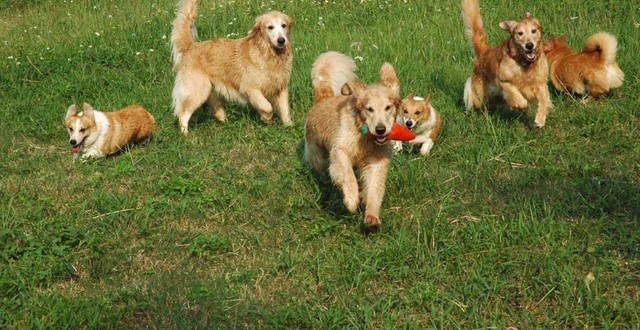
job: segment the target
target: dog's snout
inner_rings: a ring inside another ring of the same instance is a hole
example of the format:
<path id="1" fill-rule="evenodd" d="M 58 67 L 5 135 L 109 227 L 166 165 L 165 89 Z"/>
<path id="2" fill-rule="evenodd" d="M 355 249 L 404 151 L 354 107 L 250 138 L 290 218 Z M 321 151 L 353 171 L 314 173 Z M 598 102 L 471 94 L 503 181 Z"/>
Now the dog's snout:
<path id="1" fill-rule="evenodd" d="M 75 146 L 77 143 L 78 142 L 74 139 L 70 139 L 69 142 L 71 145 Z"/>
<path id="2" fill-rule="evenodd" d="M 376 124 L 375 130 L 376 134 L 380 135 L 384 135 L 386 132 L 386 126 L 382 124 L 378 124 L 377 126 Z"/>
<path id="3" fill-rule="evenodd" d="M 286 43 L 286 39 L 283 37 L 279 37 L 277 40 L 278 45 L 282 46 L 283 45 Z"/>
<path id="4" fill-rule="evenodd" d="M 412 128 L 414 124 L 415 123 L 411 120 L 407 120 L 406 123 L 405 122 L 407 128 Z"/>
<path id="5" fill-rule="evenodd" d="M 534 46 L 535 45 L 531 42 L 529 42 L 525 44 L 525 48 L 528 50 L 533 50 Z"/>

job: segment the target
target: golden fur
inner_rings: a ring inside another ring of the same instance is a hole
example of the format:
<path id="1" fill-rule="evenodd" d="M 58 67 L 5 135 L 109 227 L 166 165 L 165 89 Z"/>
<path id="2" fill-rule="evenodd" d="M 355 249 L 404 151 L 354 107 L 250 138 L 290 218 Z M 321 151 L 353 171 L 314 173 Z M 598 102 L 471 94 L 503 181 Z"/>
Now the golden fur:
<path id="1" fill-rule="evenodd" d="M 616 63 L 617 41 L 615 37 L 603 32 L 592 35 L 587 39 L 581 52 L 575 52 L 567 45 L 565 36 L 549 38 L 547 42 L 548 58 L 550 64 L 551 80 L 557 90 L 581 95 L 588 94 L 590 98 L 597 98 L 622 85 L 624 80 L 624 74 Z"/>
<path id="2" fill-rule="evenodd" d="M 173 102 L 174 112 L 178 119 L 181 131 L 186 134 L 190 117 L 205 102 L 210 107 L 215 118 L 222 122 L 226 120 L 225 103 L 231 101 L 242 103 L 250 103 L 258 112 L 264 122 L 271 123 L 274 106 L 278 112 L 284 125 L 292 125 L 289 113 L 288 85 L 292 68 L 292 54 L 290 40 L 290 35 L 293 22 L 289 16 L 277 11 L 270 11 L 256 18 L 255 23 L 246 37 L 239 39 L 221 38 L 204 42 L 195 42 L 192 31 L 197 14 L 197 0 L 182 0 L 179 5 L 177 16 L 173 23 L 171 38 L 173 57 L 177 74 L 173 91 Z"/>
<path id="3" fill-rule="evenodd" d="M 411 145 L 420 148 L 421 155 L 427 155 L 430 151 L 440 131 L 441 119 L 440 115 L 430 103 L 431 96 L 430 94 L 425 98 L 417 97 L 415 93 L 411 93 L 402 100 L 397 118 L 397 122 L 411 130 L 416 136 L 416 138 L 408 142 Z M 402 150 L 402 141 L 396 141 L 396 150 Z"/>
<path id="4" fill-rule="evenodd" d="M 500 28 L 510 32 L 510 37 L 499 45 L 490 47 L 487 43 L 479 10 L 478 0 L 462 0 L 462 15 L 466 33 L 476 56 L 473 73 L 466 83 L 464 91 L 464 100 L 467 111 L 473 108 L 480 109 L 493 93 L 503 97 L 510 107 L 518 109 L 524 109 L 528 107 L 528 101 L 537 99 L 538 107 L 534 123 L 538 127 L 544 127 L 548 111 L 553 106 L 549 96 L 548 83 L 549 69 L 547 59 L 541 43 L 542 37 L 542 28 L 540 22 L 528 12 L 525 18 L 518 22 L 514 21 L 504 21 L 498 24 Z"/>
<path id="5" fill-rule="evenodd" d="M 382 64 L 378 84 L 368 84 L 358 81 L 354 71 L 356 67 L 352 59 L 343 54 L 335 52 L 327 52 L 318 57 L 312 67 L 312 78 L 314 90 L 314 104 L 307 117 L 305 128 L 305 158 L 320 174 L 328 171 L 331 181 L 343 192 L 343 203 L 350 212 L 355 212 L 360 202 L 360 194 L 363 202 L 366 206 L 364 223 L 367 229 L 377 229 L 380 225 L 379 212 L 384 194 L 387 171 L 391 155 L 391 146 L 386 138 L 394 123 L 400 102 L 399 93 L 399 82 L 394 68 L 388 63 Z M 362 188 L 360 193 L 358 183 L 354 169 L 358 171 Z M 368 133 L 362 135 L 361 130 L 365 123 L 368 127 Z"/>
<path id="6" fill-rule="evenodd" d="M 72 105 L 66 110 L 65 123 L 70 135 L 69 141 L 75 153 L 82 153 L 82 158 L 93 157 L 103 157 L 117 152 L 133 141 L 140 141 L 148 138 L 155 128 L 155 118 L 140 105 L 132 105 L 114 112 L 101 112 L 93 109 L 91 105 L 84 103 L 82 112 L 78 113 L 76 104 Z"/>

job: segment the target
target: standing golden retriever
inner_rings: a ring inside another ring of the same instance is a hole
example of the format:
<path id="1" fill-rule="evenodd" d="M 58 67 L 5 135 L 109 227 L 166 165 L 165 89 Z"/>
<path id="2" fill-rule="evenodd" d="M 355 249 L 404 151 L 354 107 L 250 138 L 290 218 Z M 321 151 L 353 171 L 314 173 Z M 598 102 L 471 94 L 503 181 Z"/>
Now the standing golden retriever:
<path id="1" fill-rule="evenodd" d="M 480 109 L 493 93 L 501 95 L 511 108 L 524 109 L 528 107 L 528 101 L 537 99 L 538 107 L 534 123 L 537 128 L 545 125 L 548 109 L 552 108 L 548 87 L 549 67 L 545 53 L 541 43 L 542 37 L 542 28 L 540 22 L 529 13 L 520 21 L 504 21 L 498 24 L 500 28 L 510 32 L 510 37 L 499 45 L 490 47 L 487 43 L 479 10 L 478 0 L 462 0 L 462 15 L 466 33 L 476 56 L 473 73 L 466 83 L 464 90 L 464 100 L 467 111 L 473 108 Z"/>
<path id="2" fill-rule="evenodd" d="M 379 212 L 384 194 L 387 171 L 391 155 L 391 144 L 386 138 L 394 123 L 400 102 L 399 93 L 399 82 L 394 68 L 388 63 L 383 64 L 380 70 L 379 84 L 367 84 L 358 81 L 354 72 L 356 67 L 352 59 L 343 54 L 335 52 L 328 52 L 320 55 L 313 65 L 311 73 L 314 91 L 314 104 L 307 117 L 305 129 L 305 158 L 319 173 L 324 173 L 328 170 L 331 181 L 343 192 L 343 203 L 350 212 L 356 212 L 360 201 L 358 182 L 354 168 L 360 173 L 362 201 L 366 206 L 364 223 L 367 230 L 376 230 L 380 225 Z M 364 125 L 368 128 L 362 133 Z"/>
<path id="3" fill-rule="evenodd" d="M 548 50 L 548 59 L 550 64 L 551 80 L 557 90 L 581 95 L 588 94 L 590 99 L 595 99 L 607 93 L 612 89 L 622 86 L 624 79 L 624 74 L 619 67 L 616 61 L 617 47 L 617 39 L 609 33 L 601 32 L 588 37 L 581 52 L 574 52 L 566 43 L 566 36 L 552 37 L 547 41 Z"/>
<path id="4" fill-rule="evenodd" d="M 239 39 L 230 39 L 222 38 L 204 42 L 194 42 L 195 29 L 194 24 L 197 14 L 197 0 L 182 0 L 179 5 L 177 16 L 173 23 L 171 38 L 174 66 L 177 74 L 173 91 L 173 105 L 175 114 L 178 118 L 181 131 L 186 134 L 190 117 L 205 102 L 210 106 L 215 118 L 222 122 L 226 120 L 225 105 L 226 101 L 235 101 L 243 104 L 250 103 L 258 112 L 264 122 L 271 123 L 274 104 L 284 125 L 292 125 L 289 113 L 288 85 L 292 68 L 292 54 L 290 40 L 290 35 L 293 22 L 289 16 L 277 11 L 268 12 L 256 18 L 254 25 L 246 37 Z"/>

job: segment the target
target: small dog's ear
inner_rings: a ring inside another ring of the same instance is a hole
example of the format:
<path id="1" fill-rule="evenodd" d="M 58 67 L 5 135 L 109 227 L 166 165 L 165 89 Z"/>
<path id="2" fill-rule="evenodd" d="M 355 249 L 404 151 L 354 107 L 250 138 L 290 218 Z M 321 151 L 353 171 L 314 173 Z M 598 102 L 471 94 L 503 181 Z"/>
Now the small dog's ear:
<path id="1" fill-rule="evenodd" d="M 511 20 L 509 21 L 503 21 L 499 23 L 499 27 L 503 30 L 511 32 L 512 28 L 518 23 L 515 21 Z"/>
<path id="2" fill-rule="evenodd" d="M 412 92 L 413 93 L 408 94 L 405 98 L 406 99 L 413 100 L 416 95 L 416 94 Z"/>
<path id="3" fill-rule="evenodd" d="M 429 104 L 431 96 L 431 93 L 428 93 L 424 100 L 424 102 L 425 104 Z"/>
<path id="4" fill-rule="evenodd" d="M 561 35 L 561 36 L 557 38 L 557 41 L 561 43 L 566 43 L 566 41 L 567 39 L 565 35 Z"/>
<path id="5" fill-rule="evenodd" d="M 382 66 L 380 70 L 379 81 L 380 84 L 390 89 L 399 94 L 400 87 L 399 85 L 399 81 L 396 74 L 395 70 L 391 64 L 385 62 Z"/>
<path id="6" fill-rule="evenodd" d="M 352 86 L 348 83 L 346 83 L 342 85 L 341 89 L 341 93 L 342 95 L 347 96 L 354 94 L 352 93 L 354 92 Z"/>
<path id="7" fill-rule="evenodd" d="M 83 116 L 87 116 L 88 119 L 94 120 L 94 111 L 93 107 L 89 104 L 87 103 L 83 103 Z"/>
<path id="8" fill-rule="evenodd" d="M 72 104 L 74 105 L 69 106 L 67 110 L 67 112 L 65 116 L 65 120 L 69 118 L 70 117 L 75 116 L 77 113 L 77 108 L 76 104 Z"/>

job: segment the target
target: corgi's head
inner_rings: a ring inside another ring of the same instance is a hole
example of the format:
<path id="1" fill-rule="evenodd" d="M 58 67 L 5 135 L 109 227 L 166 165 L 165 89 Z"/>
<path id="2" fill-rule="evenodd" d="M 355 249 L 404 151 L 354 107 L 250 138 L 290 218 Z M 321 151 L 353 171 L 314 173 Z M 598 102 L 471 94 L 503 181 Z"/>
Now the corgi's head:
<path id="1" fill-rule="evenodd" d="M 76 153 L 80 152 L 81 147 L 87 138 L 96 131 L 96 125 L 94 113 L 94 109 L 88 103 L 84 103 L 82 112 L 78 113 L 76 104 L 69 106 L 65 118 L 65 125 L 69 133 L 69 142 L 72 147 L 72 151 Z"/>
<path id="2" fill-rule="evenodd" d="M 384 63 L 380 69 L 379 80 L 378 84 L 369 85 L 359 82 L 350 82 L 343 85 L 341 91 L 342 95 L 349 95 L 354 118 L 355 117 L 357 126 L 362 127 L 366 124 L 368 132 L 375 140 L 376 144 L 385 144 L 387 141 L 387 135 L 391 132 L 397 113 L 400 102 L 399 91 L 399 82 L 395 70 L 392 65 L 388 63 Z"/>
<path id="3" fill-rule="evenodd" d="M 401 123 L 406 127 L 411 130 L 415 128 L 420 123 L 426 122 L 428 120 L 431 113 L 431 107 L 430 103 L 431 93 L 425 98 L 417 97 L 415 93 L 410 93 L 407 97 L 402 100 L 398 114 L 401 120 Z"/>

